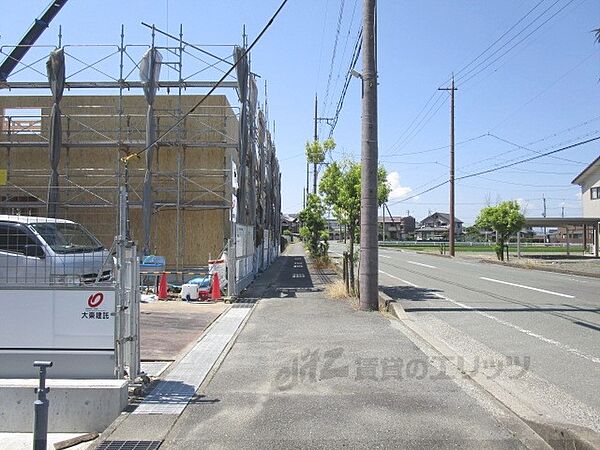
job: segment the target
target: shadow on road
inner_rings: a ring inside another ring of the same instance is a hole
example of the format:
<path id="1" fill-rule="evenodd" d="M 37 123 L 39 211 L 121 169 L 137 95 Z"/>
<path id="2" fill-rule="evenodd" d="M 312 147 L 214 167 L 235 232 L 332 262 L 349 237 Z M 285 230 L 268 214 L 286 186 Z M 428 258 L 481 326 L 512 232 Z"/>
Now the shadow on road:
<path id="1" fill-rule="evenodd" d="M 405 300 L 419 302 L 431 300 L 439 301 L 440 299 L 433 294 L 440 291 L 436 289 L 422 288 L 407 286 L 379 286 L 379 290 L 383 292 L 394 299 Z"/>

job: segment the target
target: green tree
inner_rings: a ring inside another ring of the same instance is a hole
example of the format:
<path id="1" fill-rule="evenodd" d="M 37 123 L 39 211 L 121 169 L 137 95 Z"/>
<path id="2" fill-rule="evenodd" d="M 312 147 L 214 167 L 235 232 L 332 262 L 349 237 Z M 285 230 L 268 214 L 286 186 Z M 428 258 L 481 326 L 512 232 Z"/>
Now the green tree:
<path id="1" fill-rule="evenodd" d="M 490 206 L 482 209 L 476 219 L 475 226 L 481 229 L 491 229 L 497 232 L 498 239 L 495 248 L 496 253 L 499 260 L 504 260 L 504 246 L 511 235 L 521 230 L 525 223 L 524 215 L 521 213 L 519 205 L 516 201 L 506 201 L 494 206 Z"/>
<path id="2" fill-rule="evenodd" d="M 325 204 L 331 208 L 336 219 L 340 224 L 345 225 L 349 239 L 350 275 L 350 284 L 354 290 L 354 263 L 355 259 L 354 250 L 354 245 L 357 239 L 360 222 L 361 192 L 361 165 L 351 161 L 346 161 L 339 164 L 335 162 L 327 167 L 319 185 L 319 190 L 324 197 Z M 390 190 L 386 180 L 387 172 L 381 165 L 378 170 L 378 204 L 380 205 L 387 201 Z"/>
<path id="3" fill-rule="evenodd" d="M 318 170 L 318 166 L 324 162 L 326 154 L 336 148 L 336 144 L 332 138 L 328 138 L 323 142 L 317 141 L 307 142 L 305 149 L 308 164 L 313 164 L 313 194 L 316 194 Z"/>
<path id="4" fill-rule="evenodd" d="M 328 232 L 327 227 L 327 222 L 324 217 L 325 213 L 325 208 L 319 196 L 315 194 L 309 194 L 306 206 L 299 214 L 299 218 L 302 224 L 300 231 L 300 235 L 304 240 L 308 248 L 309 254 L 315 258 L 321 258 L 327 255 L 328 246 L 327 245 Z"/>

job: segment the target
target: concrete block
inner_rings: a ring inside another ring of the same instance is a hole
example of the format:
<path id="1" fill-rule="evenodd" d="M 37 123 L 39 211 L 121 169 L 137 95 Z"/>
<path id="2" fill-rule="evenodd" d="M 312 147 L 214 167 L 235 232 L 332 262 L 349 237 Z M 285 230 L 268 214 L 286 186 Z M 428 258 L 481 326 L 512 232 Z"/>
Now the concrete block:
<path id="1" fill-rule="evenodd" d="M 48 431 L 64 433 L 85 432 L 102 432 L 115 420 L 127 405 L 128 399 L 128 386 L 126 380 L 90 380 L 48 379 L 47 386 L 51 389 L 48 394 L 49 410 Z M 34 391 L 40 381 L 36 379 L 0 379 L 0 432 L 32 432 L 34 411 L 33 404 L 36 398 Z"/>

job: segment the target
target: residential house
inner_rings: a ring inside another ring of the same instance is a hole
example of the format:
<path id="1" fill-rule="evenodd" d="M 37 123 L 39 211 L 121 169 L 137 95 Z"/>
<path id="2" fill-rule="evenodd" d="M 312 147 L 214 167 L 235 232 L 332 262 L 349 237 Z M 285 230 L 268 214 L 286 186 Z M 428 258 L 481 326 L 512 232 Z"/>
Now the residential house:
<path id="1" fill-rule="evenodd" d="M 435 212 L 421 221 L 415 231 L 416 239 L 419 240 L 448 240 L 449 236 L 449 228 L 450 216 L 446 213 Z M 463 222 L 455 217 L 455 239 L 459 241 L 463 233 Z"/>
<path id="2" fill-rule="evenodd" d="M 378 230 L 379 240 L 388 240 L 397 241 L 410 239 L 414 233 L 416 226 L 416 222 L 415 218 L 409 215 L 404 217 L 398 216 L 391 216 L 385 215 L 385 223 L 383 215 L 378 217 Z M 385 230 L 385 237 L 383 234 Z"/>
<path id="3" fill-rule="evenodd" d="M 283 234 L 287 230 L 292 234 L 299 234 L 299 220 L 297 214 L 282 214 L 281 219 L 281 230 Z"/>
<path id="4" fill-rule="evenodd" d="M 592 217 L 590 218 L 600 217 L 600 157 L 598 157 L 579 174 L 571 183 L 581 186 L 583 218 Z"/>

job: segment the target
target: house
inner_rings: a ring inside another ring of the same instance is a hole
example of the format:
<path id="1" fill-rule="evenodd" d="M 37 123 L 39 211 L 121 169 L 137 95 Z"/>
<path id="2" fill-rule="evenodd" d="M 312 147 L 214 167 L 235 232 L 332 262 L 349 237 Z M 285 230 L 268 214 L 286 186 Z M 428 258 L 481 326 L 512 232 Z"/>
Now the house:
<path id="1" fill-rule="evenodd" d="M 578 175 L 573 179 L 572 184 L 578 184 L 581 188 L 583 217 L 600 217 L 600 155 Z"/>
<path id="2" fill-rule="evenodd" d="M 281 219 L 281 229 L 282 233 L 288 230 L 290 234 L 299 234 L 299 220 L 297 214 L 282 214 Z"/>
<path id="3" fill-rule="evenodd" d="M 386 214 L 385 220 L 383 216 L 378 216 L 378 234 L 380 240 L 407 240 L 414 233 L 416 226 L 416 222 L 415 218 L 409 215 L 404 217 L 398 216 L 387 216 Z M 385 236 L 382 234 L 385 230 Z"/>
<path id="4" fill-rule="evenodd" d="M 449 228 L 450 216 L 446 213 L 435 212 L 421 221 L 415 231 L 416 239 L 419 240 L 448 240 L 449 236 Z M 458 241 L 463 233 L 463 222 L 455 217 L 455 236 Z"/>

